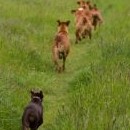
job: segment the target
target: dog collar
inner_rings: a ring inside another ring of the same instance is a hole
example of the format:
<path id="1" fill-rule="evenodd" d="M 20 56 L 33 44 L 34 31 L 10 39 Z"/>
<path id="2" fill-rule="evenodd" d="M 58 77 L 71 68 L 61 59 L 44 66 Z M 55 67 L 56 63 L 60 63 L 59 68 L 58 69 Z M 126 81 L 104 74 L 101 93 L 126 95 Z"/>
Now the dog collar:
<path id="1" fill-rule="evenodd" d="M 39 97 L 35 96 L 34 95 L 33 99 L 39 99 L 37 100 L 42 101 Z"/>

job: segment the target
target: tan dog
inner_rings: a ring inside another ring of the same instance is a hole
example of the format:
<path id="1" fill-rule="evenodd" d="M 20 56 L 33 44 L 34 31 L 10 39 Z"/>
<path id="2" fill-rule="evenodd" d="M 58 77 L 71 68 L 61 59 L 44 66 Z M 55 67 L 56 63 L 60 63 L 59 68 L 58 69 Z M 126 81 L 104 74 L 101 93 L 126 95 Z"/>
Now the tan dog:
<path id="1" fill-rule="evenodd" d="M 52 48 L 53 58 L 54 63 L 56 67 L 56 69 L 59 73 L 60 72 L 65 70 L 65 62 L 70 50 L 70 42 L 68 32 L 68 27 L 70 23 L 70 21 L 62 22 L 60 20 L 56 21 L 58 22 L 58 29 L 57 33 L 55 37 L 54 43 Z M 60 60 L 64 60 L 63 61 L 62 65 L 60 65 Z"/>
<path id="2" fill-rule="evenodd" d="M 95 3 L 92 7 L 92 3 L 89 1 L 85 2 L 84 0 L 79 0 L 77 3 L 79 6 L 80 7 L 84 8 L 86 17 L 86 19 L 90 20 L 88 21 L 89 23 L 89 28 L 92 28 L 90 29 L 91 31 L 93 27 L 96 31 L 97 26 L 99 25 L 99 26 L 103 23 L 103 19 L 100 11 L 97 7 Z M 89 32 L 91 32 L 90 30 Z M 90 36 L 89 37 L 90 39 Z"/>
<path id="3" fill-rule="evenodd" d="M 83 9 L 89 10 L 92 6 L 90 1 L 87 1 L 87 2 L 83 0 L 79 0 L 78 2 L 77 0 L 77 4 L 78 4 L 80 8 L 85 8 Z"/>
<path id="4" fill-rule="evenodd" d="M 76 39 L 75 43 L 79 43 L 77 42 L 81 41 L 83 33 L 84 33 L 86 20 L 85 18 L 84 9 L 83 8 L 79 8 L 75 10 L 72 10 L 71 13 L 73 13 L 75 16 L 75 25 L 76 29 L 75 33 Z"/>
<path id="5" fill-rule="evenodd" d="M 76 29 L 75 36 L 76 34 L 76 39 L 75 43 L 79 43 L 77 42 L 82 40 L 80 39 L 87 37 L 85 36 L 89 36 L 90 40 L 91 39 L 92 25 L 92 24 L 89 17 L 86 15 L 86 10 L 83 8 L 79 8 L 75 10 L 70 11 L 74 14 L 75 14 Z"/>

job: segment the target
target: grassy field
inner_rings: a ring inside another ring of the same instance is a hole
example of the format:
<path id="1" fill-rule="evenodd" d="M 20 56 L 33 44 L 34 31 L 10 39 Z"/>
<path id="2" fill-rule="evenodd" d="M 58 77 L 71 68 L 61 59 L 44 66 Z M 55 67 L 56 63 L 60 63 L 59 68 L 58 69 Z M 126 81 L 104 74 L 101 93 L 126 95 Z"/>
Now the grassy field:
<path id="1" fill-rule="evenodd" d="M 0 0 L 0 81 L 0 130 L 21 130 L 21 117 L 25 106 L 30 100 L 30 89 L 40 89 L 44 91 L 45 98 L 44 99 L 44 123 L 38 130 L 130 130 L 130 7 L 129 0 L 115 0 L 111 1 L 103 0 L 93 0 L 101 10 L 104 18 L 104 24 L 93 33 L 93 37 L 91 41 L 89 39 L 85 39 L 79 44 L 74 44 L 75 40 L 74 16 L 70 13 L 71 9 L 77 8 L 76 1 L 72 0 L 67 1 L 65 0 L 7 0 Z M 59 19 L 62 20 L 70 20 L 69 34 L 71 39 L 71 50 L 67 60 L 66 69 L 64 73 L 59 74 L 55 72 L 51 57 L 51 50 L 52 44 L 56 30 L 57 25 L 56 21 Z"/>

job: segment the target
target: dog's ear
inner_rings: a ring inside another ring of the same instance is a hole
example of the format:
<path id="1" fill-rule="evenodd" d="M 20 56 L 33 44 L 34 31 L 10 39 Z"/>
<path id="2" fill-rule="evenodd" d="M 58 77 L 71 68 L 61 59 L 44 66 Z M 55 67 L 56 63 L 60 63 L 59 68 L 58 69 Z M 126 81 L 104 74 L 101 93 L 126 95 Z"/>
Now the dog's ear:
<path id="1" fill-rule="evenodd" d="M 90 4 L 90 1 L 88 1 L 90 0 L 86 1 L 86 4 Z"/>
<path id="2" fill-rule="evenodd" d="M 33 98 L 34 94 L 35 94 L 33 90 L 30 91 L 31 95 L 31 98 Z"/>
<path id="3" fill-rule="evenodd" d="M 78 6 L 80 3 L 80 1 L 77 1 Z"/>
<path id="4" fill-rule="evenodd" d="M 71 10 L 71 12 L 72 14 L 76 12 L 76 10 Z"/>
<path id="5" fill-rule="evenodd" d="M 42 100 L 44 96 L 42 91 L 40 89 L 40 97 Z"/>
<path id="6" fill-rule="evenodd" d="M 68 20 L 67 22 L 66 20 L 66 25 L 69 26 L 70 22 L 70 20 Z"/>
<path id="7" fill-rule="evenodd" d="M 87 1 L 86 3 L 88 6 L 91 11 L 93 9 L 92 5 L 90 1 Z"/>
<path id="8" fill-rule="evenodd" d="M 97 7 L 97 5 L 95 4 L 92 6 Z"/>
<path id="9" fill-rule="evenodd" d="M 34 95 L 34 91 L 32 90 L 30 91 L 31 95 Z"/>
<path id="10" fill-rule="evenodd" d="M 61 24 L 60 20 L 57 20 L 58 26 Z"/>
<path id="11" fill-rule="evenodd" d="M 96 11 L 97 9 L 98 11 L 97 6 L 95 3 L 93 7 Z"/>

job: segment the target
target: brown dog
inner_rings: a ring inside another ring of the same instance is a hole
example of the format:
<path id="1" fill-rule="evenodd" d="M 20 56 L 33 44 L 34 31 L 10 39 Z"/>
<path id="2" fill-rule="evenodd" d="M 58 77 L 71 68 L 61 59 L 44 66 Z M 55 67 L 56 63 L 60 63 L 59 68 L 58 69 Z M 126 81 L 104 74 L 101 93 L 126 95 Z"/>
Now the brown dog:
<path id="1" fill-rule="evenodd" d="M 79 0 L 78 2 L 77 0 L 77 4 L 78 4 L 80 8 L 85 8 L 83 9 L 89 10 L 91 7 L 92 6 L 90 1 L 87 1 L 87 2 L 83 0 Z"/>
<path id="2" fill-rule="evenodd" d="M 91 10 L 91 12 L 93 16 L 93 20 L 92 24 L 93 24 L 95 31 L 98 25 L 100 26 L 103 22 L 103 19 L 100 11 L 97 7 L 95 3 L 93 7 Z"/>
<path id="3" fill-rule="evenodd" d="M 78 42 L 82 40 L 80 39 L 87 37 L 85 36 L 89 36 L 90 40 L 91 38 L 92 33 L 91 35 L 92 31 L 92 24 L 89 17 L 86 15 L 86 10 L 83 8 L 79 8 L 75 10 L 71 10 L 71 13 L 75 14 L 75 18 L 76 28 L 76 32 L 75 33 L 76 39 L 75 43 L 79 43 Z"/>
<path id="4" fill-rule="evenodd" d="M 42 105 L 43 95 L 42 91 L 38 92 L 31 91 L 31 101 L 27 106 L 24 111 L 22 118 L 22 130 L 29 130 L 29 129 L 33 130 L 37 130 L 39 126 L 43 123 L 43 107 Z"/>
<path id="5" fill-rule="evenodd" d="M 75 26 L 76 30 L 75 33 L 76 39 L 75 43 L 79 43 L 77 42 L 81 41 L 82 37 L 82 35 L 84 31 L 86 20 L 84 12 L 84 9 L 83 8 L 79 8 L 75 10 L 71 10 L 71 14 L 72 12 L 75 16 Z"/>
<path id="6" fill-rule="evenodd" d="M 70 23 L 70 21 L 62 22 L 60 20 L 56 21 L 58 22 L 58 29 L 57 33 L 55 37 L 54 43 L 52 48 L 53 60 L 56 67 L 56 69 L 59 73 L 60 72 L 65 70 L 65 62 L 70 50 L 70 42 L 68 32 L 68 27 Z M 63 60 L 63 62 L 61 66 L 59 62 L 60 60 Z"/>

